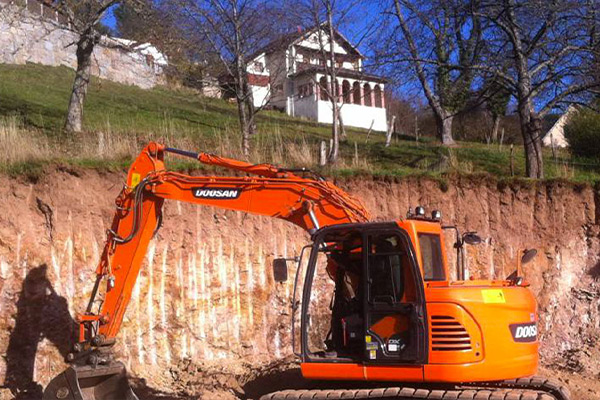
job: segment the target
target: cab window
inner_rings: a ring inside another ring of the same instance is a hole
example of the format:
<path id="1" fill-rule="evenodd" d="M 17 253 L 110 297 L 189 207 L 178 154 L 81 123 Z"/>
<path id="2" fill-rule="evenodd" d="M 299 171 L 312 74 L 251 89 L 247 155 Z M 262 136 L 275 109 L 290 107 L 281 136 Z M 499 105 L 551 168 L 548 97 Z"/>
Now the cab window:
<path id="1" fill-rule="evenodd" d="M 369 279 L 370 283 L 369 298 L 369 302 L 387 302 L 396 303 L 401 301 L 404 293 L 404 287 L 402 257 L 405 253 L 401 240 L 398 236 L 391 234 L 383 234 L 370 237 L 369 265 Z"/>
<path id="2" fill-rule="evenodd" d="M 445 273 L 443 265 L 442 256 L 441 244 L 439 235 L 422 233 L 418 235 L 421 249 L 422 261 L 425 281 L 441 281 L 445 280 Z"/>

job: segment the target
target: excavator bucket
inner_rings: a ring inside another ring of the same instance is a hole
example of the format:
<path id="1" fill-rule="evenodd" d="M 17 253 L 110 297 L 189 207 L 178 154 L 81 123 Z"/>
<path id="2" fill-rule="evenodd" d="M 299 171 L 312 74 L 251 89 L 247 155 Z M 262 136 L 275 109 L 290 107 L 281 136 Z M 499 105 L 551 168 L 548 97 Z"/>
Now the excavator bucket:
<path id="1" fill-rule="evenodd" d="M 121 362 L 116 362 L 109 365 L 93 366 L 71 366 L 52 380 L 44 391 L 43 400 L 139 400 L 130 387 L 127 378 L 125 366 Z"/>

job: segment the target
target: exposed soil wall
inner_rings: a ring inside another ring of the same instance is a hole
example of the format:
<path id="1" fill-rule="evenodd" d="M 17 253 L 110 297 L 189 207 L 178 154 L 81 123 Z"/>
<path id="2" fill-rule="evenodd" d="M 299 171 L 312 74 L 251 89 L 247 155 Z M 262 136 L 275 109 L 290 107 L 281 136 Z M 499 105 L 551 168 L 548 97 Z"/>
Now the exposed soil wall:
<path id="1" fill-rule="evenodd" d="M 273 256 L 296 255 L 309 238 L 304 232 L 281 221 L 178 203 L 165 205 L 165 224 L 152 244 L 125 319 L 117 350 L 133 375 L 143 378 L 148 386 L 168 390 L 179 365 L 187 359 L 223 367 L 222 360 L 242 360 L 247 365 L 261 365 L 290 355 L 289 311 L 291 284 L 274 284 L 269 270 Z M 477 230 L 487 243 L 470 249 L 470 276 L 503 278 L 515 269 L 517 256 L 525 248 L 537 248 L 540 254 L 524 270 L 538 298 L 541 318 L 542 355 L 544 363 L 588 375 L 597 374 L 598 338 L 600 330 L 600 197 L 591 187 L 578 188 L 565 184 L 534 184 L 516 189 L 483 180 L 454 180 L 443 191 L 438 182 L 412 179 L 395 182 L 353 179 L 338 184 L 362 199 L 378 220 L 403 218 L 409 206 L 421 205 L 442 210 L 445 223 L 455 223 L 463 230 Z M 73 317 L 84 308 L 92 286 L 93 273 L 113 211 L 113 201 L 122 184 L 124 174 L 64 169 L 51 170 L 35 183 L 0 176 L 0 342 L 0 381 L 12 390 L 26 390 L 33 395 L 64 367 L 61 361 L 68 351 L 69 331 L 74 328 Z"/>

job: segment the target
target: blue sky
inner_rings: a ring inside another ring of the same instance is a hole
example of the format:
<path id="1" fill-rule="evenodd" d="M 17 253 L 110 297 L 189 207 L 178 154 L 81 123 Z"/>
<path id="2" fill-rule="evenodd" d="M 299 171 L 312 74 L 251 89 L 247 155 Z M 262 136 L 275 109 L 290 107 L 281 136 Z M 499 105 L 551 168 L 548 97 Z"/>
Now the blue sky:
<path id="1" fill-rule="evenodd" d="M 109 9 L 107 13 L 105 15 L 103 19 L 103 23 L 107 26 L 114 30 L 116 27 L 116 21 L 113 13 L 114 7 L 110 9 Z"/>
<path id="2" fill-rule="evenodd" d="M 351 41 L 356 42 L 370 26 L 367 25 L 377 20 L 378 16 L 383 10 L 385 2 L 381 0 L 367 0 L 359 2 L 355 0 L 338 0 L 336 6 L 340 10 L 352 5 L 353 14 L 345 25 L 341 29 L 342 33 Z M 103 23 L 112 29 L 116 29 L 116 20 L 113 13 L 115 6 L 107 12 L 103 19 Z M 363 42 L 359 44 L 359 50 L 365 54 L 368 53 L 367 43 Z"/>

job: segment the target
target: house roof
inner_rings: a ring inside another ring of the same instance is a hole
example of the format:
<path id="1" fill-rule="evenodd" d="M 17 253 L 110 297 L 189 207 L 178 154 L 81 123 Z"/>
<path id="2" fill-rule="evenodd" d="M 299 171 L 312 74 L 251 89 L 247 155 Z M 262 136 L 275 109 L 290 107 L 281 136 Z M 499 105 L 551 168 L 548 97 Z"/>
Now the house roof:
<path id="1" fill-rule="evenodd" d="M 348 78 L 366 81 L 373 81 L 379 83 L 387 83 L 389 80 L 383 77 L 363 72 L 345 68 L 341 68 L 336 70 L 336 75 L 341 78 Z M 319 66 L 315 65 L 300 70 L 289 76 L 296 77 L 306 75 L 311 75 L 315 73 L 327 73 L 325 66 Z"/>
<path id="2" fill-rule="evenodd" d="M 290 46 L 304 39 L 314 32 L 319 28 L 323 29 L 327 27 L 327 23 L 322 24 L 305 30 L 287 33 L 272 41 L 255 52 L 248 58 L 252 60 L 263 53 L 268 54 L 278 50 L 286 49 Z M 334 39 L 343 47 L 348 51 L 364 59 L 364 56 L 356 47 L 351 44 L 349 40 L 336 29 L 334 27 Z"/>

